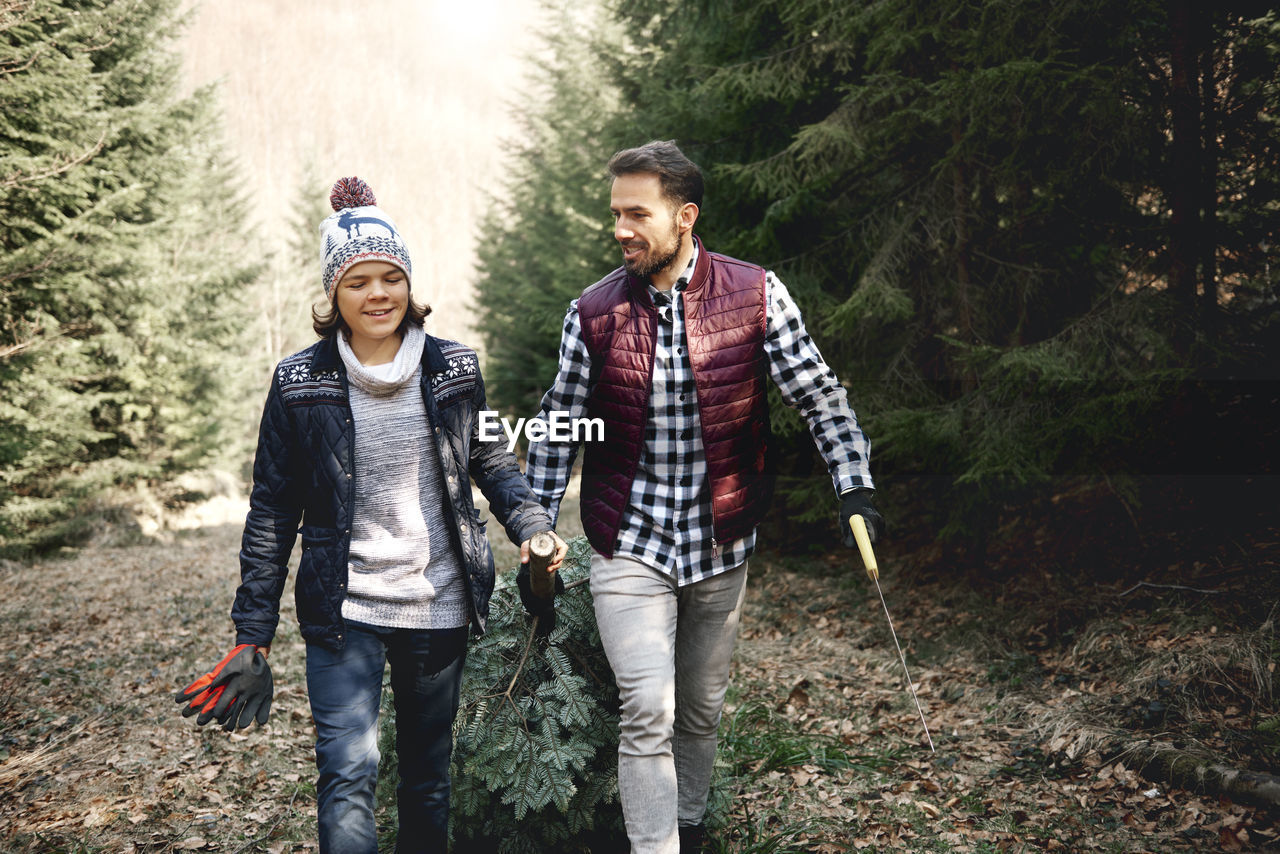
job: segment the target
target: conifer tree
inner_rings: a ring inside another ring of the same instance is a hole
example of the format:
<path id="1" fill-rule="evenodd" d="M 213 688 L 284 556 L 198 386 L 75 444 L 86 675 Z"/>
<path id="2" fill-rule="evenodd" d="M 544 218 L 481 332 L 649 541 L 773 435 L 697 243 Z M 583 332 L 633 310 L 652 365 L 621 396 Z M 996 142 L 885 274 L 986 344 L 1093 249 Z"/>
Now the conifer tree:
<path id="1" fill-rule="evenodd" d="M 1191 171 L 1177 169 L 1171 150 L 1170 20 L 1166 4 L 915 1 L 842 6 L 811 0 L 733 4 L 654 0 L 617 6 L 630 39 L 612 68 L 638 137 L 675 137 L 710 173 L 702 230 L 710 245 L 775 268 L 795 293 L 825 356 L 845 381 L 876 448 L 879 473 L 939 473 L 957 487 L 935 506 L 951 530 L 981 530 L 999 505 L 1065 473 L 1134 470 L 1149 464 L 1151 440 L 1193 374 L 1222 353 L 1180 357 L 1171 330 L 1200 321 L 1168 298 L 1170 248 L 1177 242 L 1163 203 L 1186 180 L 1199 210 L 1230 207 L 1235 235 L 1205 219 L 1182 253 L 1205 274 L 1217 257 L 1237 265 L 1233 288 L 1246 295 L 1265 272 L 1265 261 L 1249 238 L 1277 226 L 1271 177 L 1275 175 L 1274 80 L 1256 63 L 1264 44 L 1275 48 L 1275 17 L 1256 3 L 1233 4 L 1199 21 L 1206 35 L 1192 61 L 1200 71 L 1192 133 L 1232 149 L 1215 169 L 1197 138 Z M 791 486 L 789 517 L 804 507 L 825 506 L 823 477 L 815 475 L 809 488 Z M 793 456 L 782 469 L 804 471 L 808 439 L 794 432 Z"/>
<path id="2" fill-rule="evenodd" d="M 600 72 L 602 58 L 617 42 L 616 27 L 606 22 L 599 5 L 554 2 L 544 4 L 542 37 L 547 49 L 534 57 L 532 110 L 519 114 L 521 137 L 512 143 L 505 191 L 493 201 L 481 228 L 476 326 L 483 338 L 486 361 L 486 381 L 491 403 L 524 416 L 532 415 L 555 373 L 560 335 L 568 302 L 618 264 L 608 225 L 608 184 L 604 165 L 617 146 L 611 123 L 620 106 L 615 92 Z"/>
<path id="3" fill-rule="evenodd" d="M 567 588 L 556 599 L 556 625 L 549 634 L 539 633 L 524 612 L 514 580 L 515 571 L 500 572 L 490 606 L 490 621 L 485 635 L 469 646 L 454 734 L 450 831 L 454 850 L 475 854 L 527 854 L 618 849 L 625 840 L 617 791 L 618 695 L 613 675 L 601 645 L 587 582 L 591 550 L 584 536 L 569 541 L 570 550 L 560 572 Z M 385 693 L 378 727 L 381 752 L 377 800 L 381 808 L 393 817 L 398 772 L 394 707 Z"/>
<path id="4" fill-rule="evenodd" d="M 177 96 L 178 62 L 169 48 L 177 25 L 177 0 L 15 0 L 0 13 L 0 336 L 0 547 L 13 552 L 70 536 L 76 509 L 105 488 L 139 478 L 165 478 L 204 461 L 219 445 L 218 423 L 227 410 L 225 386 L 236 377 L 230 352 L 246 317 L 235 301 L 252 277 L 244 260 L 243 205 L 234 195 L 210 91 Z"/>
<path id="5" fill-rule="evenodd" d="M 614 678 L 601 645 L 587 582 L 591 550 L 584 536 L 570 540 L 570 552 L 560 571 L 567 589 L 556 600 L 557 624 L 546 638 L 539 637 L 523 611 L 512 573 L 504 573 L 491 603 L 491 623 L 485 636 L 470 646 L 462 688 L 462 703 L 455 727 L 451 832 L 456 850 L 510 854 L 536 854 L 549 851 L 614 850 L 623 838 L 617 789 L 618 696 Z"/>
<path id="6" fill-rule="evenodd" d="M 825 357 L 843 380 L 871 438 L 878 476 L 924 475 L 941 485 L 919 517 L 955 533 L 990 531 L 995 512 L 1070 475 L 1258 466 L 1227 458 L 1235 447 L 1260 448 L 1243 427 L 1209 450 L 1185 441 L 1221 423 L 1206 415 L 1191 423 L 1175 413 L 1234 407 L 1232 390 L 1192 381 L 1223 374 L 1261 378 L 1259 353 L 1272 353 L 1273 251 L 1280 225 L 1274 60 L 1279 35 L 1275 10 L 1250 0 L 1199 11 L 1198 4 L 909 0 L 853 5 L 814 0 L 738 2 L 636 0 L 605 4 L 621 31 L 608 49 L 577 60 L 616 91 L 619 105 L 589 139 L 606 142 L 593 158 L 652 139 L 674 139 L 707 172 L 708 192 L 697 229 L 711 248 L 773 268 L 794 294 Z M 829 541 L 831 490 L 798 419 L 775 404 L 782 518 L 819 520 Z M 486 328 L 496 358 L 538 377 L 517 395 L 527 401 L 551 381 L 556 331 L 522 315 L 493 313 Z M 574 113 L 561 108 L 531 150 L 590 160 Z M 498 224 L 495 253 L 556 216 L 512 207 Z M 506 356 L 501 343 L 519 324 L 518 343 Z M 555 256 L 540 246 L 514 259 Z M 571 281 L 561 302 L 582 287 Z"/>
<path id="7" fill-rule="evenodd" d="M 324 292 L 321 284 L 317 251 L 317 231 L 319 223 L 333 211 L 328 201 L 328 184 L 318 173 L 314 163 L 308 161 L 302 167 L 290 214 L 286 250 L 272 256 L 266 284 L 260 294 L 265 362 L 268 366 L 313 342 L 316 338 L 312 325 L 311 308 L 324 302 Z"/>

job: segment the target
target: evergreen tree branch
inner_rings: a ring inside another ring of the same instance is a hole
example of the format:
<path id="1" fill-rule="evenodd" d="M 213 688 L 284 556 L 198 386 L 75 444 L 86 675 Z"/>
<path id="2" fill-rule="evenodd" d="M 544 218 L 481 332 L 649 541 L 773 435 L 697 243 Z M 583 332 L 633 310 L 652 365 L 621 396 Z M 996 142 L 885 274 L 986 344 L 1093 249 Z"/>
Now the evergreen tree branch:
<path id="1" fill-rule="evenodd" d="M 578 850 L 568 842 L 587 832 L 621 833 L 621 815 L 616 793 L 617 707 L 616 686 L 596 679 L 606 665 L 587 595 L 558 596 L 557 644 L 538 640 L 538 623 L 525 617 L 512 585 L 495 592 L 494 620 L 485 637 L 469 655 L 468 676 L 464 678 L 453 763 L 456 792 L 453 821 L 455 849 L 492 850 L 534 852 Z M 587 576 L 590 550 L 584 538 L 573 539 L 563 572 L 567 588 L 578 588 Z"/>
<path id="2" fill-rule="evenodd" d="M 105 41 L 97 44 L 86 45 L 78 48 L 79 52 L 88 54 L 107 49 L 113 46 L 116 42 L 116 37 L 111 37 Z"/>
<path id="3" fill-rule="evenodd" d="M 505 701 L 513 703 L 514 689 L 522 674 L 535 638 L 538 619 L 536 615 L 530 625 L 523 650 L 515 671 L 505 692 L 501 695 Z"/>
<path id="4" fill-rule="evenodd" d="M 22 19 L 18 16 L 10 17 L 14 13 L 20 10 L 24 10 L 29 8 L 30 4 L 29 0 L 4 0 L 4 2 L 0 2 L 0 32 L 4 32 L 16 25 Z"/>
<path id="5" fill-rule="evenodd" d="M 45 259 L 35 266 L 22 269 L 10 273 L 0 274 L 0 284 L 29 277 L 35 274 L 43 271 L 52 265 L 57 257 L 57 253 L 51 252 Z"/>
<path id="6" fill-rule="evenodd" d="M 767 54 L 725 65 L 696 64 L 691 67 L 714 72 L 727 76 L 735 72 L 762 66 L 769 64 L 819 43 L 824 40 L 818 36 L 812 36 L 796 44 Z"/>
<path id="7" fill-rule="evenodd" d="M 11 188 L 25 184 L 29 184 L 65 173 L 89 161 L 104 148 L 108 132 L 105 128 L 97 142 L 78 156 L 60 165 L 52 167 L 40 172 L 24 175 L 20 172 L 13 173 L 0 182 L 0 187 Z"/>
<path id="8" fill-rule="evenodd" d="M 0 68 L 0 73 L 5 75 L 21 73 L 32 67 L 35 63 L 46 52 L 44 46 L 39 46 L 26 61 L 20 65 L 11 64 Z M 4 14 L 1 9 L 0 14 Z"/>
<path id="9" fill-rule="evenodd" d="M 571 645 L 566 651 L 591 679 L 597 686 L 608 688 L 608 684 L 597 676 L 588 663 Z"/>
<path id="10" fill-rule="evenodd" d="M 0 360 L 4 360 L 21 353 L 29 348 L 38 340 L 38 336 L 0 348 Z"/>

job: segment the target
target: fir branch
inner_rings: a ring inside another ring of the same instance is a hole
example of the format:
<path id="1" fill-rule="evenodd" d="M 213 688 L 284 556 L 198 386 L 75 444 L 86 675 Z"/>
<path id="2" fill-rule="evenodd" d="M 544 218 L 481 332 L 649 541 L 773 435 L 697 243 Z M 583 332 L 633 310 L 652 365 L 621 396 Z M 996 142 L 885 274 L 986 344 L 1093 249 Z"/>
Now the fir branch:
<path id="1" fill-rule="evenodd" d="M 537 702 L 543 714 L 544 721 L 550 721 L 550 725 L 544 727 L 544 735 L 551 744 L 552 750 L 552 755 L 557 756 L 561 753 L 561 746 L 554 734 L 554 724 L 555 716 L 549 712 L 546 703 L 540 699 L 535 697 L 535 702 Z M 567 808 L 572 795 L 568 788 L 559 784 L 557 776 L 548 775 L 548 783 L 554 793 L 553 798 L 558 808 L 563 811 Z M 530 747 L 536 754 L 536 750 L 531 737 Z M 558 770 L 567 770 L 563 764 Z"/>
<path id="2" fill-rule="evenodd" d="M 29 11 L 32 4 L 27 0 L 5 0 L 0 3 L 0 32 L 4 32 L 15 26 L 22 20 L 22 16 L 14 15 L 17 11 Z"/>
<path id="3" fill-rule="evenodd" d="M 33 52 L 26 62 L 19 65 L 0 66 L 0 73 L 5 75 L 21 73 L 32 67 L 36 62 L 45 52 L 46 46 L 41 45 Z M 4 14 L 1 9 L 0 14 Z"/>
<path id="4" fill-rule="evenodd" d="M 557 614 L 563 619 L 553 633 L 557 643 L 541 643 L 536 620 L 526 620 L 510 586 L 496 592 L 493 625 L 469 656 L 469 676 L 463 677 L 461 713 L 455 725 L 455 847 L 464 851 L 463 841 L 503 841 L 502 851 L 571 850 L 566 841 L 591 829 L 620 833 L 621 816 L 612 787 L 595 785 L 596 780 L 616 778 L 616 686 L 598 679 L 603 656 L 588 595 L 558 596 Z M 563 572 L 567 590 L 580 588 L 587 578 L 590 550 L 583 537 L 573 539 Z"/>
<path id="5" fill-rule="evenodd" d="M 570 646 L 566 651 L 578 664 L 587 674 L 596 685 L 602 687 L 608 687 L 608 683 L 601 679 L 591 668 L 587 661 L 579 654 L 577 650 Z"/>
<path id="6" fill-rule="evenodd" d="M 766 54 L 726 65 L 694 64 L 692 68 L 704 71 L 709 71 L 721 75 L 727 75 L 733 72 L 769 64 L 805 49 L 822 41 L 820 36 L 812 36 L 794 45 Z"/>
<path id="7" fill-rule="evenodd" d="M 19 354 L 35 344 L 39 337 L 37 337 L 6 346 L 0 348 L 0 361 Z"/>
<path id="8" fill-rule="evenodd" d="M 85 45 L 77 48 L 80 53 L 91 53 L 112 47 L 116 42 L 116 38 L 113 37 L 103 42 L 96 44 Z"/>
<path id="9" fill-rule="evenodd" d="M 95 144 L 78 156 L 58 166 L 52 167 L 41 172 L 29 174 L 25 176 L 18 172 L 10 175 L 0 182 L 0 187 L 7 188 L 17 187 L 23 184 L 29 184 L 66 173 L 72 169 L 87 162 L 99 153 L 104 148 L 108 131 L 104 129 L 99 139 Z"/>

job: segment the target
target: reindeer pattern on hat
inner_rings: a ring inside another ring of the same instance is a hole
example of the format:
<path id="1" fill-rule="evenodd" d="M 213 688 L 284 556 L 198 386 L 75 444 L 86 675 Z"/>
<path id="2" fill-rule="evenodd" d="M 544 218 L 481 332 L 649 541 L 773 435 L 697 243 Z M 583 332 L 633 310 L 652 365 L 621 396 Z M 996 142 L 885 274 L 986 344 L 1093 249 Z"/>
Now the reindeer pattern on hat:
<path id="1" fill-rule="evenodd" d="M 384 229 L 393 237 L 398 236 L 394 228 L 382 219 L 372 216 L 357 216 L 355 209 L 345 209 L 340 212 L 337 223 L 338 227 L 343 228 L 346 232 L 348 240 L 355 236 L 361 236 L 360 225 L 365 224 L 375 225 Z M 355 234 L 351 234 L 354 228 Z"/>

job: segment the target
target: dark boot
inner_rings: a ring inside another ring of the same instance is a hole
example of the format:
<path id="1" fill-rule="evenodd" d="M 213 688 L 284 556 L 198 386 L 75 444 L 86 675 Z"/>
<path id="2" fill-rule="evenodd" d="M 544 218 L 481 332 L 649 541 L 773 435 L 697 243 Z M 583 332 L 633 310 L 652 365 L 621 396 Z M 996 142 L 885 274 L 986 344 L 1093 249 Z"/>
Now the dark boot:
<path id="1" fill-rule="evenodd" d="M 680 846 L 680 854 L 697 854 L 703 851 L 706 833 L 704 824 L 700 823 L 696 825 L 678 827 Z"/>

